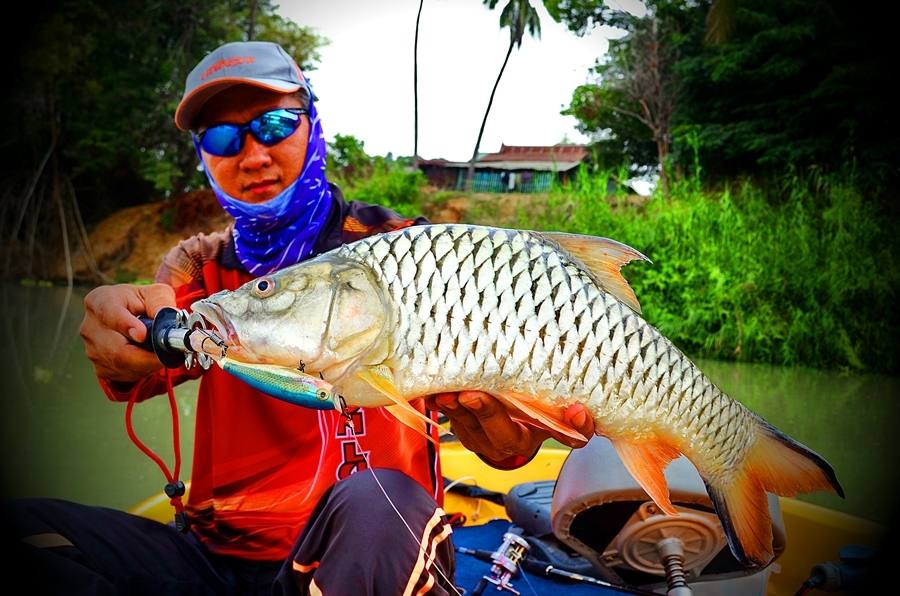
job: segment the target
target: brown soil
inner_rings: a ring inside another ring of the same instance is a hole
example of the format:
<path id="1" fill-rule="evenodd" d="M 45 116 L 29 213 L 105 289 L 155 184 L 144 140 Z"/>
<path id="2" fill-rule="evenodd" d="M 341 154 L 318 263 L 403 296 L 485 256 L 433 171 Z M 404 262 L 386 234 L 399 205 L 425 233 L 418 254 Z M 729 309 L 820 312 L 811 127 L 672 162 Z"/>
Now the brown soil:
<path id="1" fill-rule="evenodd" d="M 92 253 L 102 274 L 110 281 L 128 282 L 138 280 L 152 280 L 164 255 L 181 240 L 202 232 L 207 233 L 225 228 L 232 220 L 221 208 L 212 192 L 200 190 L 180 196 L 173 200 L 146 204 L 121 210 L 101 221 L 89 234 Z M 73 266 L 76 278 L 82 281 L 96 281 L 82 251 L 73 254 Z M 65 278 L 65 263 L 59 262 L 54 277 Z"/>
<path id="2" fill-rule="evenodd" d="M 181 240 L 201 232 L 207 233 L 225 228 L 233 220 L 222 210 L 211 190 L 200 190 L 180 196 L 173 200 L 146 204 L 121 210 L 102 221 L 90 231 L 89 236 L 93 256 L 106 282 L 129 282 L 139 280 L 152 280 L 164 255 Z M 479 193 L 455 195 L 427 187 L 423 202 L 423 214 L 435 223 L 468 223 L 506 227 L 517 227 L 521 213 L 527 212 L 530 217 L 538 216 L 546 208 L 547 196 L 540 194 L 501 194 Z M 96 283 L 98 279 L 92 272 L 83 253 L 79 251 L 72 256 L 76 279 L 81 282 Z M 65 262 L 60 258 L 51 277 L 65 280 Z M 637 196 L 628 198 L 628 203 L 641 203 L 646 199 Z"/>

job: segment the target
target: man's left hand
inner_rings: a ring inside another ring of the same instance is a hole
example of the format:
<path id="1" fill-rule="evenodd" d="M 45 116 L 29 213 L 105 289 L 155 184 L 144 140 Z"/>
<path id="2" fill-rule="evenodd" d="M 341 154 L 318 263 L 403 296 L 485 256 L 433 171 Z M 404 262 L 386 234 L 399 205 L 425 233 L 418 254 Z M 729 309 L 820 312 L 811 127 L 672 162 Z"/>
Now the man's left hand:
<path id="1" fill-rule="evenodd" d="M 499 462 L 513 456 L 533 456 L 545 439 L 552 438 L 573 448 L 583 447 L 586 443 L 558 433 L 544 430 L 512 419 L 506 407 L 498 400 L 489 394 L 478 391 L 463 391 L 458 393 L 441 393 L 428 397 L 427 402 L 429 407 L 443 411 L 449 419 L 454 433 L 465 447 L 491 461 Z M 563 421 L 589 439 L 594 433 L 595 427 L 593 418 L 582 404 L 573 404 L 565 410 Z"/>

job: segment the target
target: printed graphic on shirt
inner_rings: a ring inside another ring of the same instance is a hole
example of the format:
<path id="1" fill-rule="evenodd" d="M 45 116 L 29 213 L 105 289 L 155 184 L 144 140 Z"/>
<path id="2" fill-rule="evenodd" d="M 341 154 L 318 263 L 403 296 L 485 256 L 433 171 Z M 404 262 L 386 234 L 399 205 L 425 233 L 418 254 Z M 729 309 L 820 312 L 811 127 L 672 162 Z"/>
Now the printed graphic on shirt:
<path id="1" fill-rule="evenodd" d="M 354 433 L 358 436 L 363 436 L 366 434 L 365 421 L 365 417 L 362 409 L 358 407 L 348 408 L 347 412 L 352 420 L 353 430 L 344 418 L 339 425 L 335 437 L 336 438 L 352 437 Z"/>
<path id="2" fill-rule="evenodd" d="M 341 440 L 341 453 L 342 460 L 336 471 L 336 480 L 341 480 L 357 472 L 368 468 L 367 461 L 370 451 L 360 451 L 359 443 L 354 437 L 354 429 L 356 437 L 365 436 L 366 432 L 365 414 L 363 409 L 355 408 L 348 411 L 353 427 L 343 419 L 336 432 L 336 438 Z"/>

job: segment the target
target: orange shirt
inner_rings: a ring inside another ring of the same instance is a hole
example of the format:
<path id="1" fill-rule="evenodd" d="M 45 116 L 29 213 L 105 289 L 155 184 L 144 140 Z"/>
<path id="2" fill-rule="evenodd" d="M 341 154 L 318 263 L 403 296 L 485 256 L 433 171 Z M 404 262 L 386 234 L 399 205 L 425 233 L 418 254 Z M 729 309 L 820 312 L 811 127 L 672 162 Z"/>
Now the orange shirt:
<path id="1" fill-rule="evenodd" d="M 379 408 L 358 409 L 352 414 L 358 439 L 354 439 L 339 412 L 301 408 L 258 392 L 214 365 L 208 371 L 176 369 L 169 372 L 174 384 L 202 375 L 197 402 L 191 488 L 186 509 L 194 533 L 214 553 L 262 561 L 285 560 L 322 494 L 339 479 L 367 467 L 366 456 L 371 466 L 398 469 L 415 479 L 441 504 L 443 500 L 442 480 L 436 447 Z M 184 241 L 167 255 L 156 279 L 174 286 L 178 308 L 187 308 L 195 301 L 223 289 L 232 290 L 253 278 L 235 260 L 230 230 L 213 234 L 196 236 Z M 322 237 L 345 242 L 425 220 L 405 220 L 383 208 L 345 202 L 337 196 L 337 218 Z M 101 380 L 105 393 L 115 401 L 141 400 L 166 392 L 166 371 L 161 371 L 126 389 Z M 421 399 L 412 403 L 425 413 Z"/>

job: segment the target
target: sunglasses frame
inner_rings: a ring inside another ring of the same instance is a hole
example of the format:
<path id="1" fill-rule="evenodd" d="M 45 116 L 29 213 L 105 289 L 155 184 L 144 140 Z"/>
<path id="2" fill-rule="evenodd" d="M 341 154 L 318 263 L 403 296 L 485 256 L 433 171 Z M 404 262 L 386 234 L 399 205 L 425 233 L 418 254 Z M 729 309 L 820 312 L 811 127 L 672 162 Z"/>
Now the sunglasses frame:
<path id="1" fill-rule="evenodd" d="M 290 107 L 288 108 L 277 108 L 268 110 L 241 124 L 226 122 L 217 123 L 198 133 L 193 133 L 197 146 L 207 153 L 219 157 L 233 157 L 241 153 L 245 145 L 245 135 L 249 132 L 259 142 L 267 146 L 275 146 L 295 133 L 302 123 L 302 115 L 309 114 L 308 108 Z M 298 116 L 296 124 L 288 134 L 272 142 L 268 142 L 259 136 L 259 130 L 263 117 L 276 112 L 288 112 Z M 211 151 L 203 144 L 208 132 L 216 127 L 228 127 L 236 130 L 237 148 L 235 153 Z"/>

